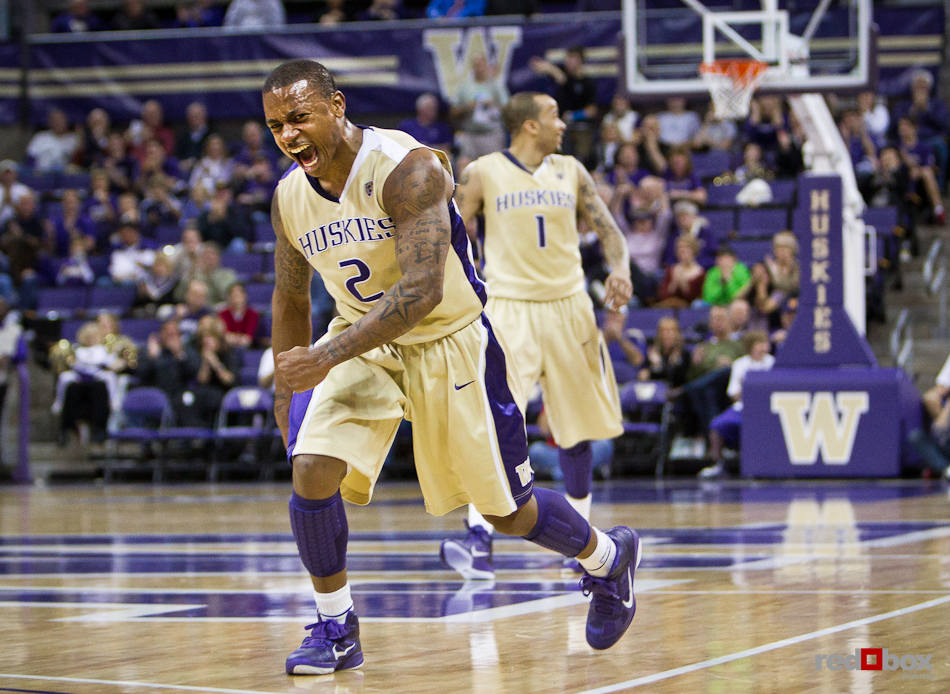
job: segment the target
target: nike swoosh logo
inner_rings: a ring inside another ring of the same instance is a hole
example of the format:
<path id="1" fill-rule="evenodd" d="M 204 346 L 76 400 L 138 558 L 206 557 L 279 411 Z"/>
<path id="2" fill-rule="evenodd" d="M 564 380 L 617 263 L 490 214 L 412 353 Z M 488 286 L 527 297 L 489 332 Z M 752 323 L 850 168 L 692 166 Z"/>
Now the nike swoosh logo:
<path id="1" fill-rule="evenodd" d="M 345 655 L 351 651 L 356 645 L 356 643 L 353 643 L 345 649 L 340 652 L 334 644 L 333 651 L 334 657 L 339 658 Z"/>
<path id="2" fill-rule="evenodd" d="M 629 593 L 628 598 L 621 603 L 628 609 L 632 607 L 633 603 L 633 588 L 632 569 L 628 564 L 628 589 Z"/>
<path id="3" fill-rule="evenodd" d="M 456 391 L 457 391 L 463 388 L 464 388 L 472 383 L 474 383 L 474 380 L 472 380 L 468 382 L 461 385 L 462 386 L 455 384 L 454 387 Z"/>
<path id="4" fill-rule="evenodd" d="M 476 549 L 471 549 L 471 553 L 473 557 L 482 557 L 489 556 L 490 552 L 485 551 Z"/>

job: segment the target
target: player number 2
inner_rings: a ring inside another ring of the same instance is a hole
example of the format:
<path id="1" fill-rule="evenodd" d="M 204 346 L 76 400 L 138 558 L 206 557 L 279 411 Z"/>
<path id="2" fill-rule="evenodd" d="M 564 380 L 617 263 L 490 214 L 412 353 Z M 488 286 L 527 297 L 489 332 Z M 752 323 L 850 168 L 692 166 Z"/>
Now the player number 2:
<path id="1" fill-rule="evenodd" d="M 351 266 L 355 266 L 358 270 L 357 274 L 347 279 L 345 285 L 348 291 L 359 301 L 366 303 L 375 301 L 384 295 L 382 291 L 377 292 L 369 296 L 363 296 L 356 285 L 366 281 L 371 277 L 371 270 L 362 260 L 354 258 L 345 260 L 338 262 L 341 269 Z"/>
<path id="2" fill-rule="evenodd" d="M 539 248 L 546 248 L 545 223 L 544 216 L 539 214 L 534 216 L 537 222 L 538 240 Z"/>

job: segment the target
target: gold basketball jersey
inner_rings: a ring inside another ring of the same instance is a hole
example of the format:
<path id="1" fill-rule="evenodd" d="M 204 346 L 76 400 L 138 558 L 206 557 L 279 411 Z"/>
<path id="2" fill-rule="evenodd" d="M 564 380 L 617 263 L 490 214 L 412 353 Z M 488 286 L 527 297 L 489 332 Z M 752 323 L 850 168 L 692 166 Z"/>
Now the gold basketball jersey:
<path id="1" fill-rule="evenodd" d="M 564 298 L 584 289 L 576 216 L 578 182 L 577 163 L 573 157 L 553 154 L 546 157 L 538 169 L 531 173 L 506 150 L 478 158 L 477 171 L 481 178 L 483 197 L 485 275 L 490 296 L 545 302 Z"/>
<path id="2" fill-rule="evenodd" d="M 383 207 L 382 192 L 388 176 L 410 151 L 423 146 L 410 136 L 400 131 L 364 127 L 363 140 L 339 200 L 322 188 L 317 179 L 309 176 L 295 164 L 282 178 L 277 187 L 278 204 L 286 236 L 321 276 L 341 315 L 352 323 L 366 313 L 401 276 L 395 249 L 395 226 L 390 215 Z M 435 309 L 410 331 L 394 340 L 400 344 L 411 344 L 438 339 L 463 327 L 479 316 L 485 301 L 485 288 L 475 272 L 468 238 L 454 201 L 450 201 L 451 245 L 445 263 L 442 300 Z M 444 153 L 432 149 L 450 174 L 451 167 Z"/>

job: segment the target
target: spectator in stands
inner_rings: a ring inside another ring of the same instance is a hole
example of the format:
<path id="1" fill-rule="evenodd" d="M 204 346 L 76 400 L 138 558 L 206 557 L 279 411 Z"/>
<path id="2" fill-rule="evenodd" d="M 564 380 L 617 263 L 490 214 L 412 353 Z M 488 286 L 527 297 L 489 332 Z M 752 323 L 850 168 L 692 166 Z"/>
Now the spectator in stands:
<path id="1" fill-rule="evenodd" d="M 175 274 L 172 257 L 163 253 L 157 253 L 143 280 L 138 283 L 137 288 L 136 306 L 144 306 L 149 315 L 155 315 L 160 312 L 165 315 L 170 312 L 169 306 L 174 303 L 174 291 L 178 282 L 178 278 Z"/>
<path id="2" fill-rule="evenodd" d="M 640 137 L 638 147 L 641 162 L 655 175 L 660 176 L 667 172 L 668 164 L 660 143 L 660 126 L 656 114 L 650 114 L 643 117 L 639 131 Z"/>
<path id="3" fill-rule="evenodd" d="M 201 253 L 202 243 L 202 237 L 195 220 L 189 220 L 182 232 L 181 240 L 174 248 L 173 258 L 175 273 L 179 278 L 190 275 L 197 264 Z"/>
<path id="4" fill-rule="evenodd" d="M 251 229 L 251 223 L 244 208 L 240 205 L 233 204 L 233 195 L 229 187 L 220 184 L 209 202 L 208 209 L 201 213 L 198 218 L 198 228 L 203 239 L 214 243 L 230 252 L 246 252 Z"/>
<path id="5" fill-rule="evenodd" d="M 485 7 L 485 0 L 431 0 L 426 7 L 425 14 L 427 18 L 451 18 L 474 17 L 483 16 Z"/>
<path id="6" fill-rule="evenodd" d="M 248 306 L 248 298 L 246 288 L 242 282 L 235 282 L 229 287 L 227 295 L 227 305 L 219 314 L 225 326 L 225 340 L 231 348 L 247 348 L 252 344 L 257 332 L 260 316 L 254 309 Z"/>
<path id="7" fill-rule="evenodd" d="M 781 129 L 776 134 L 778 148 L 775 154 L 775 165 L 776 177 L 782 179 L 794 178 L 804 171 L 804 163 L 802 153 L 802 145 L 804 141 L 804 135 L 794 118 L 791 119 L 792 130 Z"/>
<path id="8" fill-rule="evenodd" d="M 45 173 L 64 171 L 72 162 L 82 143 L 81 132 L 70 130 L 67 115 L 60 109 L 54 108 L 49 111 L 47 119 L 48 129 L 36 133 L 30 140 L 27 146 L 27 155 L 35 171 Z"/>
<path id="9" fill-rule="evenodd" d="M 173 406 L 172 411 L 176 414 L 181 411 L 185 392 L 197 373 L 201 358 L 197 352 L 186 350 L 185 343 L 177 319 L 172 318 L 167 320 L 162 324 L 158 334 L 153 334 L 148 337 L 144 356 L 139 360 L 137 374 L 142 385 L 160 388 L 166 393 Z"/>
<path id="10" fill-rule="evenodd" d="M 187 0 L 176 5 L 176 26 L 189 28 L 221 26 L 223 21 L 223 9 L 216 4 L 216 0 Z"/>
<path id="11" fill-rule="evenodd" d="M 669 267 L 677 263 L 676 246 L 676 240 L 680 237 L 686 235 L 691 236 L 699 242 L 697 261 L 704 269 L 708 270 L 715 265 L 717 251 L 719 247 L 719 239 L 706 218 L 699 215 L 699 208 L 693 201 L 681 199 L 673 205 L 673 222 L 670 232 L 666 238 L 666 244 L 662 258 L 663 267 Z"/>
<path id="12" fill-rule="evenodd" d="M 737 259 L 735 252 L 730 246 L 723 244 L 717 249 L 715 265 L 707 272 L 703 287 L 703 301 L 712 306 L 726 306 L 736 298 L 745 298 L 751 290 L 749 267 Z"/>
<path id="13" fill-rule="evenodd" d="M 751 307 L 748 301 L 743 298 L 736 298 L 731 301 L 728 306 L 729 318 L 732 339 L 737 340 L 741 340 L 742 335 L 749 329 L 749 325 L 751 314 Z"/>
<path id="14" fill-rule="evenodd" d="M 867 131 L 875 141 L 880 144 L 886 142 L 890 124 L 890 116 L 884 98 L 879 96 L 873 91 L 868 90 L 860 93 L 857 97 L 857 109 L 863 120 Z"/>
<path id="15" fill-rule="evenodd" d="M 615 187 L 619 195 L 623 196 L 629 193 L 633 186 L 637 186 L 650 172 L 641 167 L 637 147 L 631 142 L 624 142 L 617 149 L 613 167 L 604 174 L 605 181 Z"/>
<path id="16" fill-rule="evenodd" d="M 931 93 L 934 81 L 932 74 L 927 69 L 917 69 L 911 74 L 910 85 L 910 99 L 899 102 L 894 108 L 894 120 L 899 124 L 901 118 L 906 118 L 914 125 L 919 139 L 932 149 L 935 160 L 935 166 L 938 173 L 937 178 L 939 188 L 943 190 L 947 160 L 947 144 L 946 139 L 950 125 L 950 112 L 943 100 Z"/>
<path id="17" fill-rule="evenodd" d="M 638 375 L 640 381 L 650 380 L 663 381 L 671 388 L 680 388 L 685 385 L 691 361 L 690 353 L 685 346 L 679 323 L 675 317 L 667 316 L 659 319 L 655 338 L 647 349 L 645 362 Z"/>
<path id="18" fill-rule="evenodd" d="M 630 142 L 634 141 L 637 123 L 639 116 L 637 112 L 632 109 L 629 99 L 625 94 L 618 92 L 612 97 L 610 110 L 605 114 L 602 120 L 602 124 L 613 124 L 617 127 L 621 140 L 625 142 Z"/>
<path id="19" fill-rule="evenodd" d="M 87 0 L 70 0 L 67 11 L 55 17 L 51 23 L 50 29 L 51 33 L 82 33 L 92 31 L 100 31 L 105 28 L 100 20 L 89 10 Z"/>
<path id="20" fill-rule="evenodd" d="M 686 308 L 701 299 L 705 270 L 696 260 L 701 243 L 698 238 L 690 234 L 679 234 L 674 241 L 676 263 L 667 266 L 658 291 L 658 300 L 656 306 L 667 308 Z"/>
<path id="21" fill-rule="evenodd" d="M 193 166 L 203 154 L 205 141 L 210 133 L 206 106 L 199 102 L 192 102 L 186 107 L 185 128 L 178 136 L 176 143 L 175 154 L 179 161 L 180 166 L 185 173 L 190 172 Z"/>
<path id="22" fill-rule="evenodd" d="M 319 15 L 318 22 L 323 25 L 335 25 L 344 22 L 349 21 L 350 17 L 346 5 L 346 0 L 325 0 L 325 11 Z"/>
<path id="23" fill-rule="evenodd" d="M 23 195 L 32 193 L 30 188 L 17 180 L 19 167 L 16 162 L 10 159 L 0 160 L 0 227 L 14 215 L 14 207 L 16 203 Z"/>
<path id="24" fill-rule="evenodd" d="M 74 189 L 67 189 L 63 194 L 60 214 L 53 218 L 53 246 L 51 250 L 53 255 L 58 258 L 66 258 L 69 254 L 71 245 L 74 240 L 80 240 L 84 245 L 87 253 L 96 247 L 96 231 L 94 222 L 88 217 L 82 213 L 82 204 L 78 191 Z"/>
<path id="25" fill-rule="evenodd" d="M 155 259 L 155 253 L 154 244 L 141 238 L 138 223 L 129 219 L 121 219 L 118 230 L 118 246 L 111 252 L 109 270 L 112 281 L 117 285 L 137 285 L 147 278 L 148 271 Z"/>
<path id="26" fill-rule="evenodd" d="M 710 424 L 708 456 L 714 464 L 701 470 L 699 476 L 706 479 L 720 477 L 729 473 L 735 474 L 739 471 L 737 467 L 729 469 L 723 457 L 722 452 L 724 447 L 739 449 L 742 414 L 742 386 L 744 378 L 749 371 L 762 371 L 771 369 L 776 359 L 769 353 L 770 343 L 767 333 L 760 331 L 749 331 L 742 339 L 747 353 L 733 362 L 726 392 L 733 402 L 731 406 L 713 419 Z"/>
<path id="27" fill-rule="evenodd" d="M 355 19 L 358 21 L 389 21 L 401 19 L 403 15 L 402 8 L 400 0 L 371 0 L 369 7 L 356 15 Z"/>
<path id="28" fill-rule="evenodd" d="M 752 99 L 748 117 L 745 124 L 745 140 L 757 143 L 766 152 L 775 152 L 779 146 L 778 133 L 789 129 L 788 120 L 783 109 L 783 102 L 781 96 L 767 95 Z"/>
<path id="29" fill-rule="evenodd" d="M 455 95 L 451 99 L 450 119 L 457 124 L 455 139 L 458 149 L 457 170 L 461 171 L 465 164 L 483 155 L 503 149 L 506 142 L 506 135 L 502 122 L 501 110 L 510 97 L 507 88 L 497 75 L 497 66 L 491 66 L 484 55 L 475 55 L 472 60 L 472 78 L 461 82 Z"/>
<path id="30" fill-rule="evenodd" d="M 114 230 L 114 226 L 117 219 L 117 198 L 110 190 L 110 183 L 107 172 L 100 168 L 94 168 L 90 174 L 90 191 L 83 201 L 82 206 L 82 212 L 94 223 L 97 242 L 97 246 L 102 247 L 107 243 L 108 238 Z"/>
<path id="31" fill-rule="evenodd" d="M 845 109 L 839 117 L 839 130 L 845 145 L 849 152 L 854 170 L 859 179 L 873 174 L 877 157 L 878 148 L 884 143 L 875 141 L 867 130 L 864 120 L 856 109 Z"/>
<path id="32" fill-rule="evenodd" d="M 565 151 L 581 160 L 584 164 L 589 164 L 594 150 L 593 143 L 599 111 L 596 99 L 596 84 L 592 78 L 585 74 L 584 51 L 583 46 L 575 46 L 567 49 L 563 65 L 558 66 L 540 57 L 531 58 L 529 65 L 535 73 L 547 76 L 555 83 L 556 87 L 553 95 L 559 106 L 561 118 L 568 125 L 565 134 Z"/>
<path id="33" fill-rule="evenodd" d="M 269 348 L 262 350 L 258 367 L 257 378 L 257 385 L 261 388 L 267 389 L 273 392 L 275 388 L 274 378 L 275 374 L 275 368 L 273 350 Z"/>
<path id="34" fill-rule="evenodd" d="M 86 242 L 81 238 L 76 237 L 71 240 L 70 244 L 69 255 L 59 269 L 56 279 L 56 284 L 60 286 L 73 286 L 80 287 L 92 285 L 95 279 L 94 272 L 88 262 Z"/>
<path id="35" fill-rule="evenodd" d="M 933 150 L 928 144 L 919 140 L 916 126 L 909 118 L 903 117 L 898 120 L 898 150 L 901 158 L 908 170 L 917 190 L 918 194 L 922 192 L 928 201 L 934 218 L 938 224 L 945 224 L 946 217 L 936 178 L 936 161 Z"/>
<path id="36" fill-rule="evenodd" d="M 206 300 L 212 305 L 221 303 L 226 300 L 229 287 L 238 280 L 236 274 L 233 269 L 220 267 L 221 253 L 220 247 L 212 241 L 204 241 L 196 263 L 189 272 L 182 276 L 175 293 L 177 298 L 187 300 L 187 292 L 191 291 L 193 284 L 196 280 L 205 287 Z"/>
<path id="37" fill-rule="evenodd" d="M 117 212 L 120 222 L 131 222 L 137 225 L 141 224 L 141 218 L 140 201 L 135 193 L 128 192 L 120 194 L 117 198 Z M 118 237 L 117 234 L 112 236 L 112 243 L 118 243 Z"/>
<path id="38" fill-rule="evenodd" d="M 440 106 L 438 97 L 433 92 L 425 92 L 417 97 L 415 104 L 415 117 L 403 120 L 397 128 L 407 133 L 423 144 L 448 153 L 451 149 L 453 138 L 453 131 L 449 124 L 439 119 Z"/>
<path id="39" fill-rule="evenodd" d="M 689 147 L 701 128 L 701 122 L 697 113 L 686 108 L 686 99 L 682 97 L 673 97 L 666 100 L 667 109 L 657 115 L 660 131 L 660 143 L 667 148 L 675 148 L 683 146 Z"/>
<path id="40" fill-rule="evenodd" d="M 624 144 L 619 130 L 616 123 L 605 121 L 601 123 L 600 134 L 596 150 L 596 169 L 598 173 L 602 173 L 613 168 L 616 160 L 616 154 L 621 145 Z"/>
<path id="41" fill-rule="evenodd" d="M 109 137 L 105 155 L 101 162 L 101 167 L 108 175 L 111 188 L 114 192 L 123 192 L 130 191 L 137 176 L 138 162 L 132 157 L 128 155 L 124 137 L 117 133 L 112 133 Z"/>
<path id="42" fill-rule="evenodd" d="M 161 27 L 157 16 L 150 10 L 145 7 L 143 0 L 123 0 L 122 7 L 113 17 L 111 25 L 112 30 L 125 31 L 136 31 L 157 29 Z"/>
<path id="43" fill-rule="evenodd" d="M 771 332 L 770 336 L 775 352 L 783 345 L 788 333 L 789 328 L 794 321 L 797 314 L 798 302 L 798 297 L 793 297 L 786 300 L 780 308 L 780 328 Z"/>
<path id="44" fill-rule="evenodd" d="M 783 293 L 782 302 L 787 297 L 798 295 L 800 282 L 800 270 L 798 258 L 798 243 L 795 234 L 790 231 L 781 231 L 774 235 L 772 241 L 772 254 L 765 257 L 764 262 L 769 274 L 771 284 L 777 290 Z"/>
<path id="45" fill-rule="evenodd" d="M 217 315 L 206 315 L 200 320 L 191 348 L 198 352 L 199 357 L 197 373 L 190 389 L 193 398 L 190 404 L 186 402 L 182 412 L 183 424 L 190 426 L 213 427 L 224 395 L 235 383 L 239 367 L 235 351 L 230 349 L 224 339 L 224 325 Z"/>
<path id="46" fill-rule="evenodd" d="M 643 304 L 651 304 L 657 298 L 658 278 L 661 269 L 660 260 L 666 241 L 662 233 L 655 228 L 653 215 L 646 209 L 633 210 L 631 223 L 621 226 L 629 249 L 631 276 L 633 281 L 635 297 Z"/>
<path id="47" fill-rule="evenodd" d="M 281 0 L 231 0 L 223 20 L 223 26 L 227 29 L 255 29 L 282 26 L 286 24 L 286 11 Z"/>
<path id="48" fill-rule="evenodd" d="M 148 180 L 145 195 L 140 204 L 140 216 L 144 235 L 150 238 L 154 238 L 159 227 L 168 226 L 177 226 L 182 216 L 182 204 L 172 193 L 171 179 L 162 173 L 155 173 Z"/>
<path id="49" fill-rule="evenodd" d="M 153 98 L 143 104 L 141 111 L 140 118 L 132 120 L 125 134 L 129 149 L 131 155 L 144 164 L 146 153 L 146 146 L 153 141 L 160 143 L 165 155 L 170 157 L 175 149 L 175 137 L 172 131 L 164 123 L 164 112 L 161 103 Z"/>
<path id="50" fill-rule="evenodd" d="M 737 183 L 744 184 L 756 179 L 772 180 L 775 176 L 774 170 L 770 169 L 764 160 L 761 146 L 755 142 L 747 142 L 743 148 L 743 152 L 742 163 L 736 168 L 735 177 Z"/>
<path id="51" fill-rule="evenodd" d="M 108 151 L 109 138 L 111 133 L 111 122 L 108 114 L 103 108 L 94 108 L 87 114 L 83 130 L 80 160 L 81 165 L 85 168 L 95 165 L 100 165 L 107 155 Z"/>
<path id="52" fill-rule="evenodd" d="M 208 298 L 208 286 L 200 280 L 191 280 L 187 285 L 183 302 L 176 305 L 175 310 L 175 316 L 178 320 L 180 331 L 189 341 L 196 333 L 200 319 L 212 313 Z"/>
<path id="53" fill-rule="evenodd" d="M 0 249 L 7 257 L 10 276 L 19 292 L 20 308 L 28 310 L 36 308 L 36 289 L 46 252 L 51 248 L 52 226 L 49 221 L 40 217 L 36 198 L 32 191 L 22 195 L 14 205 L 14 214 L 0 227 Z"/>
<path id="54" fill-rule="evenodd" d="M 728 119 L 717 118 L 714 107 L 711 103 L 707 108 L 702 124 L 692 141 L 692 149 L 705 150 L 711 150 L 732 151 L 738 132 L 735 122 Z"/>
<path id="55" fill-rule="evenodd" d="M 3 413 L 10 373 L 13 366 L 13 359 L 17 352 L 19 340 L 22 334 L 22 328 L 19 314 L 13 310 L 10 301 L 0 294 L 0 422 L 3 422 Z M 4 464 L 0 459 L 0 469 Z"/>
<path id="56" fill-rule="evenodd" d="M 861 192 L 867 204 L 873 207 L 896 207 L 898 214 L 898 224 L 905 229 L 909 244 L 916 244 L 916 221 L 911 200 L 911 191 L 912 183 L 909 170 L 901 159 L 897 148 L 889 145 L 880 150 L 873 175 L 861 181 Z"/>
<path id="57" fill-rule="evenodd" d="M 203 156 L 192 166 L 189 187 L 203 186 L 208 193 L 213 194 L 221 185 L 228 186 L 234 169 L 233 159 L 228 155 L 225 143 L 222 137 L 216 134 L 212 134 L 206 139 Z"/>
<path id="58" fill-rule="evenodd" d="M 614 373 L 617 383 L 624 383 L 635 379 L 639 369 L 643 363 L 646 349 L 646 341 L 642 331 L 636 328 L 625 328 L 622 321 L 605 321 L 602 327 L 605 344 L 609 346 L 616 341 L 623 357 L 623 361 L 613 359 Z"/>
<path id="59" fill-rule="evenodd" d="M 672 201 L 684 199 L 689 200 L 699 205 L 705 204 L 707 199 L 707 192 L 700 179 L 693 171 L 691 155 L 688 146 L 679 146 L 672 150 L 669 157 L 669 166 L 664 175 L 667 193 Z"/>
<path id="60" fill-rule="evenodd" d="M 138 192 L 144 194 L 154 177 L 158 176 L 164 179 L 171 193 L 176 195 L 182 193 L 187 187 L 183 179 L 183 175 L 176 159 L 167 155 L 161 143 L 154 139 L 146 143 L 143 149 L 143 156 L 136 176 L 135 187 Z"/>

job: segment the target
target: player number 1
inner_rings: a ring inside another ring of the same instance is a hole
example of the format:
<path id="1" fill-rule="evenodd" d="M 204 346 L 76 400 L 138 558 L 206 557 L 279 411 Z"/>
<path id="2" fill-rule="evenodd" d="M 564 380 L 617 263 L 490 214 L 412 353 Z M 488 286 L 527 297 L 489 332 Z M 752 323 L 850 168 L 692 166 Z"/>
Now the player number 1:
<path id="1" fill-rule="evenodd" d="M 539 248 L 546 248 L 545 223 L 544 216 L 539 214 L 534 216 L 537 222 L 538 230 L 538 238 Z"/>

